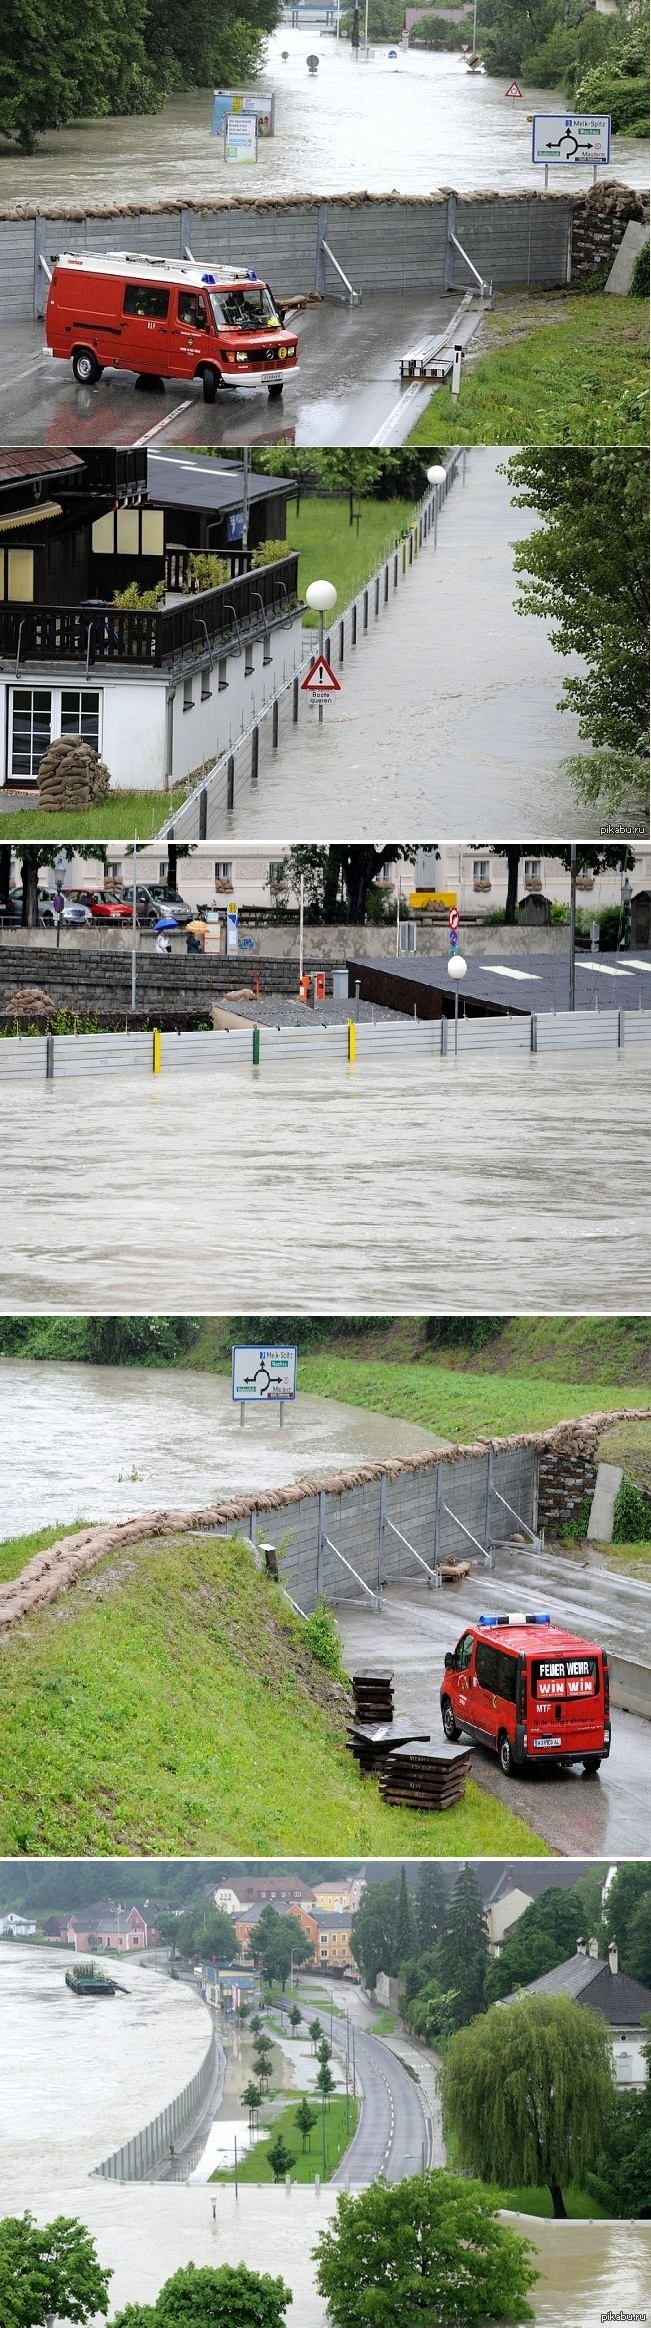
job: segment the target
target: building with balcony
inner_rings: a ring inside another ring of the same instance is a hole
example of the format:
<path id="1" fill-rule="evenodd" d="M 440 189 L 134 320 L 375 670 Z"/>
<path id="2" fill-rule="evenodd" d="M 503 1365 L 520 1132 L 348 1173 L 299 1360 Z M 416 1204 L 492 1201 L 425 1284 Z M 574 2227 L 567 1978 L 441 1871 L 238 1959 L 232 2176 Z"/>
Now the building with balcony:
<path id="1" fill-rule="evenodd" d="M 38 767 L 50 743 L 65 734 L 80 734 L 100 752 L 119 788 L 163 793 L 202 774 L 253 721 L 271 693 L 301 665 L 301 628 L 297 555 L 290 552 L 256 568 L 252 557 L 263 541 L 283 541 L 292 480 L 252 475 L 225 459 L 117 448 L 2 453 L 0 460 L 0 784 L 30 797 L 36 790 Z M 215 588 L 196 588 L 191 561 L 198 552 L 220 555 L 230 576 Z M 161 591 L 155 607 L 116 607 L 113 598 L 135 583 L 139 593 Z"/>

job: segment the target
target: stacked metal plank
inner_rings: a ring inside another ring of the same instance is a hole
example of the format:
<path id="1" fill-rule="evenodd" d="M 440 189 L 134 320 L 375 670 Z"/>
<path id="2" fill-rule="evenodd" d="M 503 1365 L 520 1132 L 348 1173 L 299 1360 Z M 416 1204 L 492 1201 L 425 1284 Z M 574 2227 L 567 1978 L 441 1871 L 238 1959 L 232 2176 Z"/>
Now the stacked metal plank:
<path id="1" fill-rule="evenodd" d="M 463 1798 L 470 1767 L 471 1747 L 443 1742 L 434 1749 L 430 1741 L 422 1743 L 414 1740 L 406 1744 L 397 1746 L 389 1755 L 386 1764 L 379 1777 L 380 1793 L 386 1804 L 430 1812 L 447 1810 Z"/>
<path id="2" fill-rule="evenodd" d="M 362 1669 L 351 1677 L 353 1690 L 355 1718 L 357 1722 L 374 1724 L 392 1722 L 394 1711 L 393 1670 L 383 1667 L 374 1670 Z"/>
<path id="3" fill-rule="evenodd" d="M 357 1762 L 362 1775 L 379 1775 L 385 1768 L 389 1755 L 397 1748 L 415 1740 L 427 1743 L 431 1737 L 429 1731 L 398 1720 L 377 1724 L 362 1723 L 351 1717 L 348 1724 L 349 1734 L 347 1745 Z"/>

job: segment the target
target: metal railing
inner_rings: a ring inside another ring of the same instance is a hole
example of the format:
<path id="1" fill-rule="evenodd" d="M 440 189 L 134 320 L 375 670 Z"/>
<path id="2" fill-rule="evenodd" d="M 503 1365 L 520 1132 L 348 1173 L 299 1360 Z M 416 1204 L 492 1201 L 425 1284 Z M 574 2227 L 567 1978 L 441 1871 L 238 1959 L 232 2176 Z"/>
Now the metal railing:
<path id="1" fill-rule="evenodd" d="M 301 1026 L 276 1028 L 249 1023 L 238 1028 L 187 1031 L 8 1036 L 0 1039 L 0 1080 L 52 1080 L 83 1074 L 140 1074 L 197 1069 L 211 1072 L 236 1066 L 256 1072 L 293 1062 L 310 1065 L 330 1059 L 348 1065 L 373 1064 L 398 1057 L 406 1063 L 426 1058 L 454 1059 L 453 1026 L 449 1019 L 414 1022 L 406 1018 L 397 1026 L 385 1021 L 319 1025 L 308 1019 Z M 651 1011 L 605 1011 L 539 1015 L 534 1019 L 461 1020 L 458 1029 L 458 1056 L 524 1053 L 589 1052 L 604 1047 L 621 1051 L 651 1045 Z"/>
<path id="2" fill-rule="evenodd" d="M 158 838 L 199 839 L 224 836 L 224 818 L 236 808 L 237 798 L 264 774 L 264 767 L 281 747 L 283 734 L 303 717 L 310 718 L 310 709 L 302 693 L 300 669 L 277 687 L 238 740 L 221 753 L 214 767 L 161 828 Z M 369 578 L 333 624 L 324 646 L 328 659 L 340 668 L 394 601 L 405 578 L 412 569 L 422 548 L 433 532 L 436 541 L 439 512 L 467 457 L 462 447 L 445 454 L 446 485 L 429 489 L 415 509 L 413 521 L 401 536 L 393 540 Z M 302 635 L 304 664 L 311 660 L 317 644 L 317 632 L 306 628 Z"/>
<path id="3" fill-rule="evenodd" d="M 36 663 L 83 664 L 85 671 L 103 665 L 121 665 L 162 669 L 189 662 L 204 654 L 208 643 L 227 653 L 234 641 L 260 636 L 271 626 L 287 623 L 298 604 L 298 553 L 291 553 L 267 566 L 233 576 L 209 592 L 191 593 L 183 604 L 167 609 L 141 610 L 115 607 L 29 606 L 12 602 L 0 603 L 0 659 L 12 659 L 18 677 L 22 667 Z"/>

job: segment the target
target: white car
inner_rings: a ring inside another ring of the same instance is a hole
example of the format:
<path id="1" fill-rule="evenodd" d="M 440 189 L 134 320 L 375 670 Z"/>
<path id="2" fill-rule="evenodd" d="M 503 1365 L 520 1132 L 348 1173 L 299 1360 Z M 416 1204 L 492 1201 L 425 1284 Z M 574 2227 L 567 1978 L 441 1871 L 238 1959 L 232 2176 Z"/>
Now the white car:
<path id="1" fill-rule="evenodd" d="M 89 908 L 83 904 L 64 900 L 60 908 L 55 912 L 52 896 L 39 901 L 39 923 L 43 926 L 55 926 L 60 919 L 64 926 L 93 926 L 93 916 Z"/>

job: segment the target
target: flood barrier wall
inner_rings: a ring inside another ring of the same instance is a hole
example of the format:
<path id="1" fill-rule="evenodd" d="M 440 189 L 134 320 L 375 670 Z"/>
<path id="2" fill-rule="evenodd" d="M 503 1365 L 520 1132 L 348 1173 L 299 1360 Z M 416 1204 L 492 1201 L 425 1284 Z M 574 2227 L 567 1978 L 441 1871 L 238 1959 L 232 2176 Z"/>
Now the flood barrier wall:
<path id="1" fill-rule="evenodd" d="M 234 1067 L 258 1070 L 299 1061 L 310 1069 L 314 1063 L 335 1061 L 352 1070 L 357 1062 L 375 1064 L 397 1058 L 410 1066 L 423 1058 L 496 1054 L 570 1052 L 574 1055 L 605 1047 L 617 1051 L 651 1045 L 651 1011 L 593 1010 L 460 1020 L 456 1034 L 451 1019 L 412 1022 L 405 1018 L 397 1027 L 386 1021 L 322 1025 L 308 1013 L 306 1025 L 279 1028 L 242 1024 L 242 1028 L 186 1031 L 7 1036 L 0 1040 L 0 1081 L 53 1081 L 83 1075 L 147 1075 L 185 1070 L 217 1071 Z"/>
<path id="2" fill-rule="evenodd" d="M 478 272 L 498 289 L 518 286 L 553 287 L 587 276 L 619 247 L 627 221 L 644 217 L 644 197 L 612 180 L 575 195 L 527 189 L 520 193 L 438 191 L 422 199 L 361 194 L 332 198 L 212 201 L 199 205 L 161 200 L 149 209 L 118 203 L 87 211 L 76 203 L 47 213 L 28 201 L 6 205 L 0 215 L 0 319 L 30 320 L 43 314 L 47 295 L 46 265 L 62 251 L 126 249 L 179 258 L 190 248 L 198 261 L 252 264 L 271 281 L 278 297 L 296 295 L 342 296 L 342 283 L 323 247 L 326 241 L 355 290 L 366 296 L 422 291 L 424 300 L 445 290 L 467 291 L 474 280 L 449 239 L 454 232 Z"/>
<path id="3" fill-rule="evenodd" d="M 206 2053 L 198 2071 L 171 2103 L 141 2130 L 94 2169 L 91 2173 L 118 2182 L 148 2180 L 171 2154 L 171 2146 L 175 2147 L 191 2133 L 207 2101 L 215 2081 L 217 2069 L 217 2052 L 215 2035 L 213 2031 Z"/>

